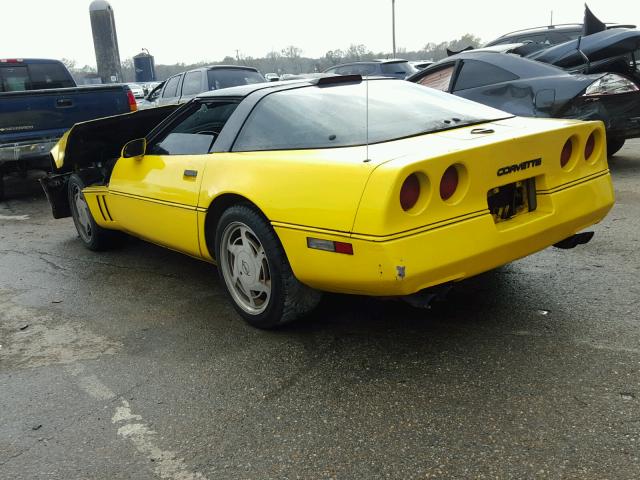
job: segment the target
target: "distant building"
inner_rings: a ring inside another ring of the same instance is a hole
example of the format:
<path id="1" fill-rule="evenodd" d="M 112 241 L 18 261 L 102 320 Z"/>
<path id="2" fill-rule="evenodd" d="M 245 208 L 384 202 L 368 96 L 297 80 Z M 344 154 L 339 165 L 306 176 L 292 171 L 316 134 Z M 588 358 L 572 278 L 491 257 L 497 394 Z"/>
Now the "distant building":
<path id="1" fill-rule="evenodd" d="M 133 57 L 133 61 L 135 72 L 135 82 L 151 82 L 156 80 L 154 57 L 147 52 L 143 51 Z"/>
<path id="2" fill-rule="evenodd" d="M 95 50 L 98 73 L 103 83 L 118 83 L 123 81 L 121 67 L 118 43 L 113 9 L 106 0 L 94 0 L 90 5 L 89 10 Z"/>

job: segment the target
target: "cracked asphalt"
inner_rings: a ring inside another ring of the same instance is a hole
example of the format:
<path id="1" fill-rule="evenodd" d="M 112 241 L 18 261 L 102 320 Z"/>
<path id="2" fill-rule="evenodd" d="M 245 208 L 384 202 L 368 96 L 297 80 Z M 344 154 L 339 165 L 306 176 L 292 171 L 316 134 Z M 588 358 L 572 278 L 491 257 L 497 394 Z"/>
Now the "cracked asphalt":
<path id="1" fill-rule="evenodd" d="M 640 479 L 640 141 L 632 141 L 611 162 L 618 202 L 589 244 L 569 251 L 550 249 L 456 285 L 447 298 L 426 312 L 398 302 L 328 294 L 312 316 L 279 332 L 262 332 L 242 324 L 225 298 L 214 267 L 135 239 L 109 253 L 94 254 L 81 247 L 70 219 L 54 220 L 34 178 L 24 183 L 10 178 L 7 188 L 10 199 L 0 203 L 0 479 L 379 479 L 471 478 L 512 479 Z"/>

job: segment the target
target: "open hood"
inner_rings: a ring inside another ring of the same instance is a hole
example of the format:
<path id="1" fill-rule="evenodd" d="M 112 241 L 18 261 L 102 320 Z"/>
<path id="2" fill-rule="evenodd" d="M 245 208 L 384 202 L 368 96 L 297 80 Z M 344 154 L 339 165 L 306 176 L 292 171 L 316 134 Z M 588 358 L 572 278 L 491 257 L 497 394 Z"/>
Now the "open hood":
<path id="1" fill-rule="evenodd" d="M 75 124 L 70 130 L 65 133 L 58 143 L 51 151 L 54 173 L 64 173 L 92 165 L 97 162 L 104 162 L 119 158 L 122 148 L 128 141 L 146 136 L 178 107 L 177 105 L 171 105 L 134 112 Z"/>
<path id="2" fill-rule="evenodd" d="M 528 58 L 564 68 L 575 68 L 588 62 L 595 62 L 632 53 L 640 48 L 640 31 L 635 29 L 615 28 L 595 33 L 575 40 L 569 41 L 529 55 Z"/>

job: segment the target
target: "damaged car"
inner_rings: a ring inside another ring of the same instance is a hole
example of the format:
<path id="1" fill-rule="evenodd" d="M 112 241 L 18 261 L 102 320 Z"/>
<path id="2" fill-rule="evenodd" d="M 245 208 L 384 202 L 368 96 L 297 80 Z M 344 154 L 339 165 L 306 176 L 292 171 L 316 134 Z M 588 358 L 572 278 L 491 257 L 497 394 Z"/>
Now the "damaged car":
<path id="1" fill-rule="evenodd" d="M 640 60 L 640 30 L 617 28 L 599 32 L 567 42 L 530 54 L 527 58 L 560 67 L 570 72 L 587 73 L 617 73 L 628 76 L 640 82 L 639 64 Z"/>
<path id="2" fill-rule="evenodd" d="M 447 58 L 410 77 L 409 81 L 440 90 L 521 116 L 549 118 L 568 118 L 584 120 L 601 120 L 606 127 L 608 155 L 614 155 L 624 144 L 626 139 L 640 136 L 640 90 L 637 81 L 618 73 L 574 74 L 557 67 L 515 55 L 488 51 L 471 50 Z"/>
<path id="3" fill-rule="evenodd" d="M 605 153 L 605 130 L 600 122 L 524 118 L 407 82 L 383 78 L 366 80 L 354 75 L 248 85 L 204 93 L 182 106 L 143 110 L 138 113 L 78 124 L 70 130 L 52 152 L 55 172 L 41 181 L 57 218 L 71 215 L 82 243 L 91 250 L 106 249 L 123 232 L 217 265 L 221 282 L 238 314 L 258 328 L 275 328 L 315 308 L 322 291 L 375 296 L 398 296 L 417 303 L 429 299 L 434 288 L 471 277 L 553 245 L 567 249 L 588 241 L 594 233 L 582 231 L 603 219 L 615 201 Z"/>

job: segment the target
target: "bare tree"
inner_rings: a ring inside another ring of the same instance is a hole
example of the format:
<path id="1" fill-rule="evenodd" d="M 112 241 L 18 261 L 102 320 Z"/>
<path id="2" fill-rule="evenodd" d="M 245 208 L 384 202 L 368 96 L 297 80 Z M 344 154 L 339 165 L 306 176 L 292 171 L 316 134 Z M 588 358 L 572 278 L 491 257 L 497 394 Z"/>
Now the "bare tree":
<path id="1" fill-rule="evenodd" d="M 76 66 L 76 61 L 71 59 L 63 58 L 62 57 L 61 61 L 69 71 L 74 70 L 75 70 Z"/>

